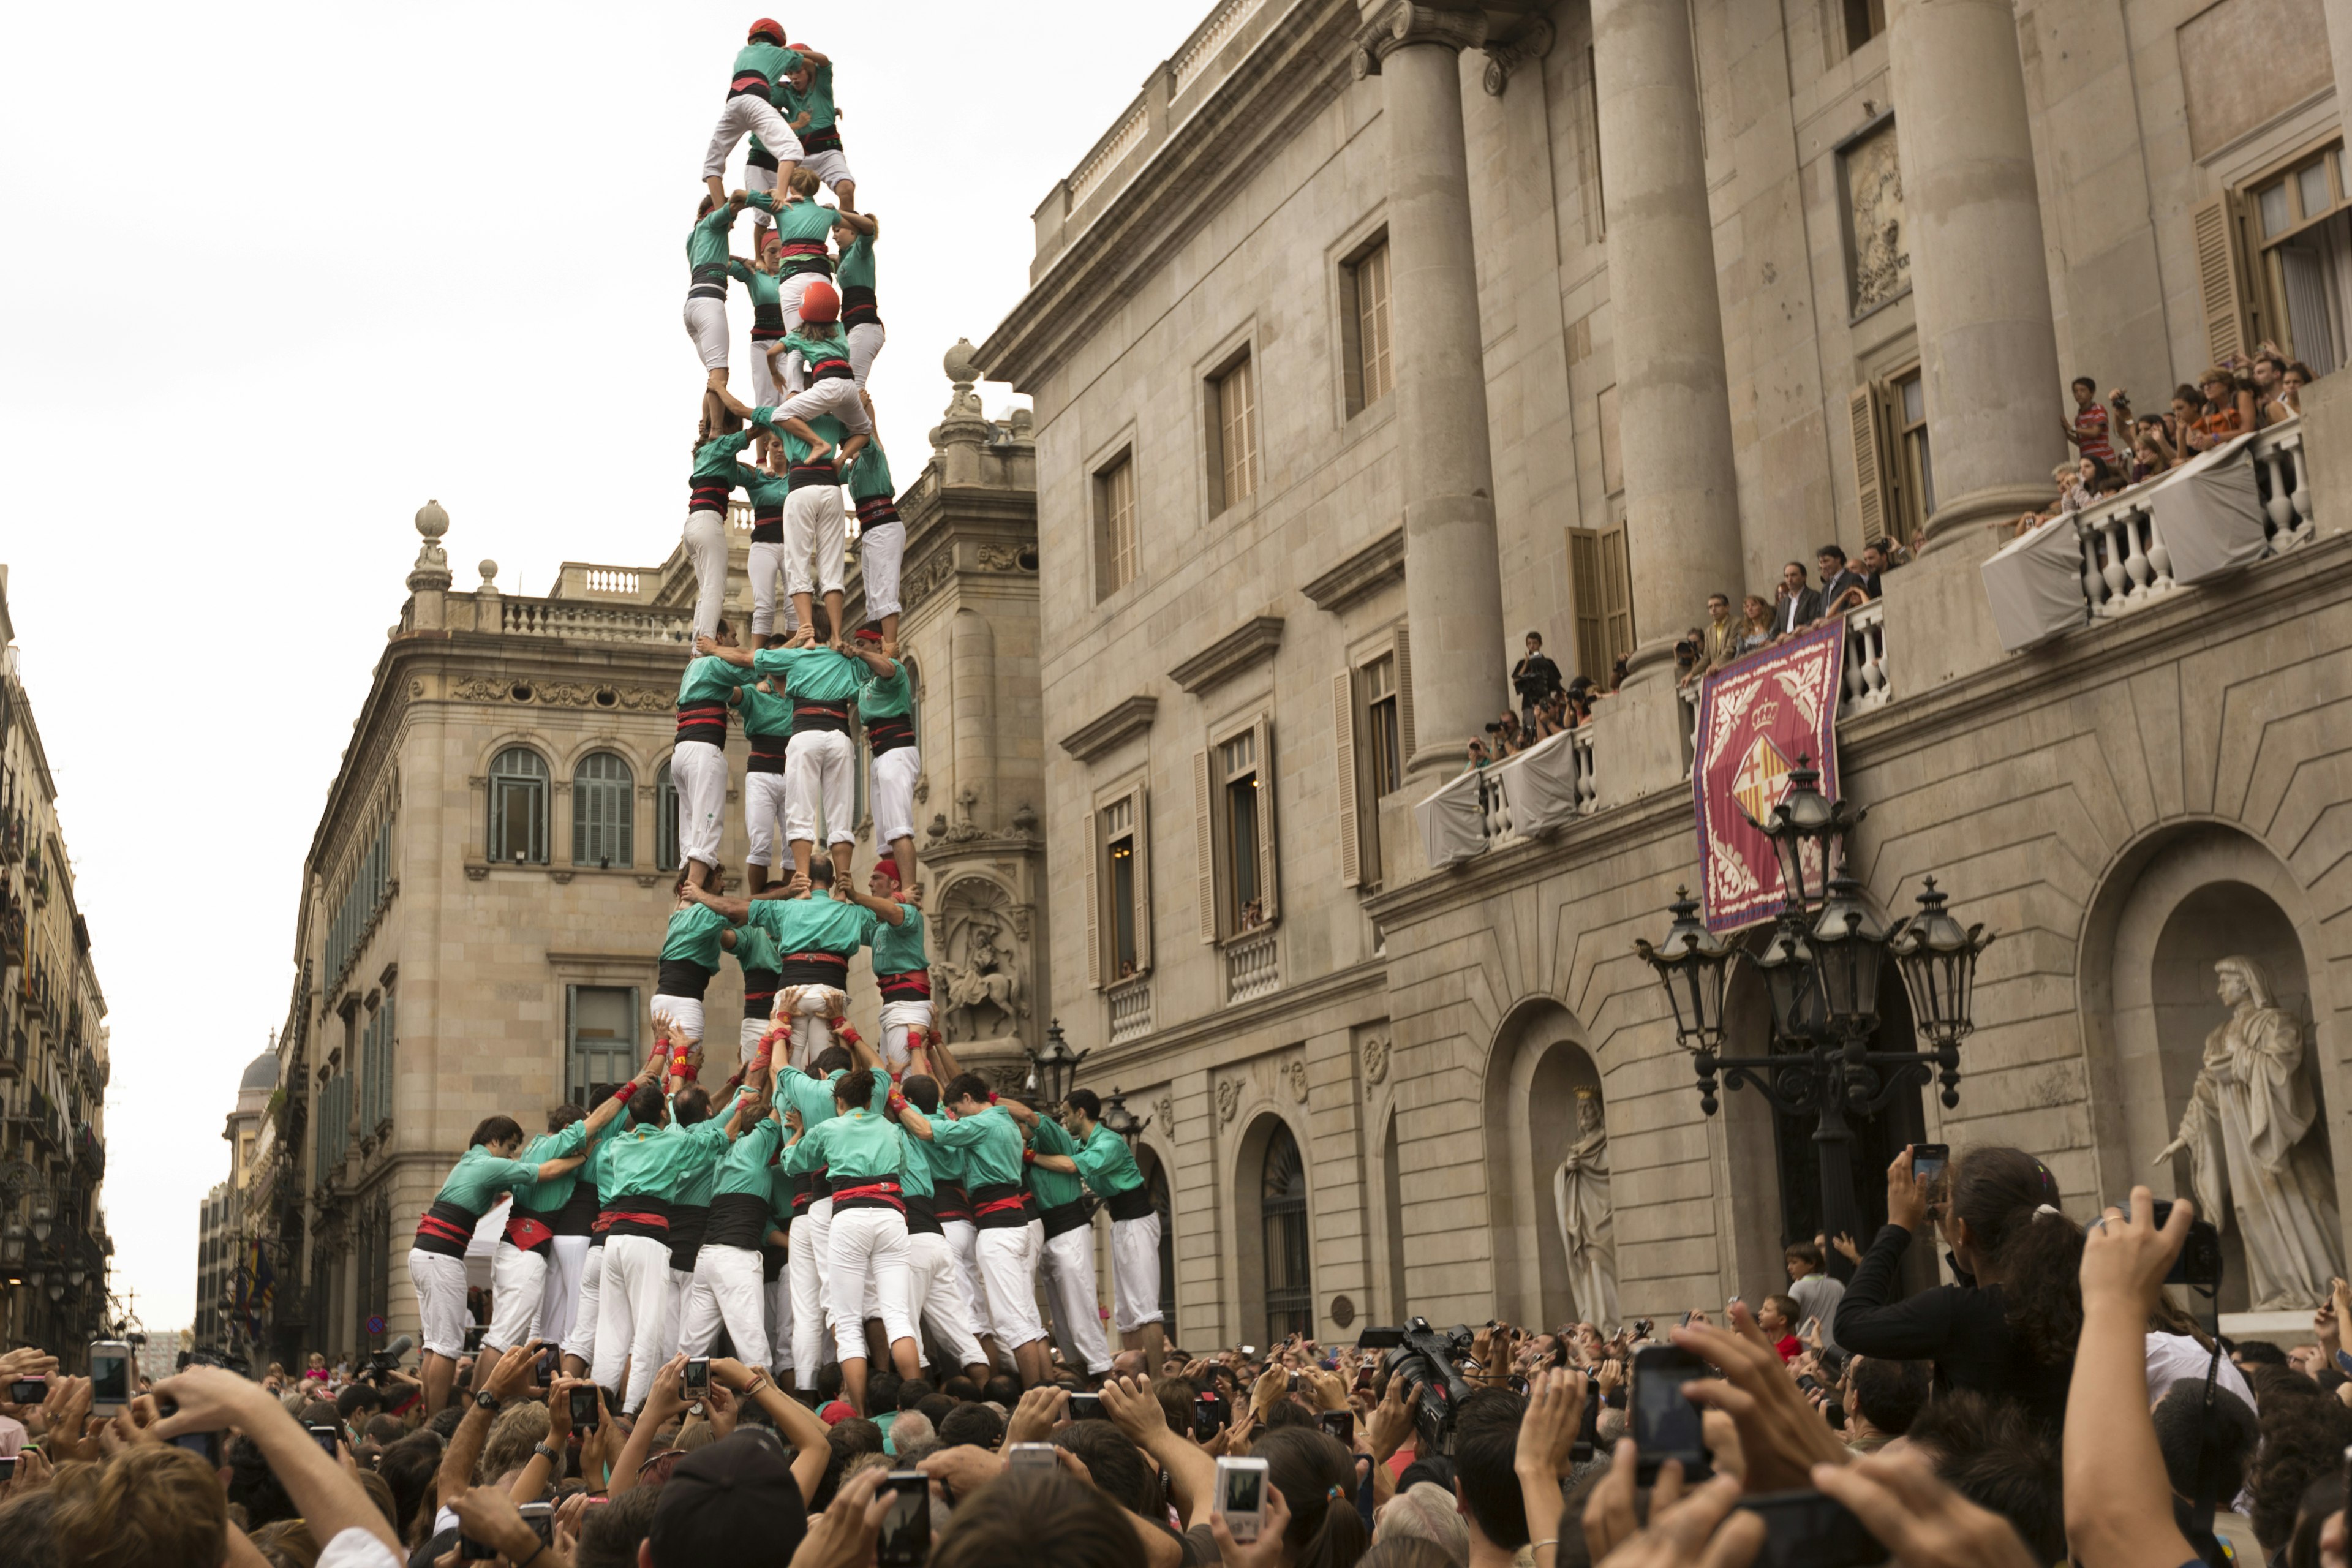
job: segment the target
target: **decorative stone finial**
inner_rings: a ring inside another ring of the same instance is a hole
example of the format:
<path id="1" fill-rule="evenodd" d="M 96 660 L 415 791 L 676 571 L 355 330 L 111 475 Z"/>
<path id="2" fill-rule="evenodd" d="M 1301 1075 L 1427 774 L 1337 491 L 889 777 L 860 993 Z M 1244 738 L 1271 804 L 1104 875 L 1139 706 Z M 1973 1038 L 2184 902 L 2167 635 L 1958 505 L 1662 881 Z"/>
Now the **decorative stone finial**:
<path id="1" fill-rule="evenodd" d="M 446 590 L 452 583 L 445 550 L 437 542 L 447 531 L 448 516 L 436 500 L 430 500 L 415 513 L 414 524 L 424 542 L 406 584 L 412 594 L 433 590 Z"/>
<path id="2" fill-rule="evenodd" d="M 1034 430 L 1034 415 L 1031 408 L 1017 406 L 1008 412 L 1005 423 L 1013 439 L 1019 441 L 1031 440 Z"/>
<path id="3" fill-rule="evenodd" d="M 481 579 L 480 590 L 495 591 L 496 586 L 495 581 L 499 565 L 495 560 L 484 559 L 477 564 Z"/>
<path id="4" fill-rule="evenodd" d="M 980 398 L 973 388 L 982 374 L 974 349 L 968 339 L 961 339 L 942 357 L 942 366 L 954 387 L 942 423 L 929 434 L 934 450 L 943 450 L 950 444 L 982 446 L 992 438 L 992 427 L 984 416 Z"/>
<path id="5" fill-rule="evenodd" d="M 426 541 L 436 541 L 446 534 L 449 521 L 447 514 L 436 500 L 430 500 L 415 513 L 415 528 Z"/>
<path id="6" fill-rule="evenodd" d="M 967 338 L 961 338 L 943 356 L 942 363 L 946 374 L 960 392 L 966 391 L 981 378 L 981 372 L 976 361 L 976 350 Z"/>

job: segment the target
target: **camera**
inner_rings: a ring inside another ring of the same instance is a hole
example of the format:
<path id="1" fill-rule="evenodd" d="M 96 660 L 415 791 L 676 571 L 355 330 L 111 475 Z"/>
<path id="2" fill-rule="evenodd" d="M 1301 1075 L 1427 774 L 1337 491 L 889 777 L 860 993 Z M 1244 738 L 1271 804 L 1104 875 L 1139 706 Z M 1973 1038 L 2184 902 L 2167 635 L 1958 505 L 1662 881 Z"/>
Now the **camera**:
<path id="1" fill-rule="evenodd" d="M 2224 1265 L 2217 1226 L 2200 1217 L 2193 1220 L 2180 1253 L 2163 1282 L 2210 1291 L 2217 1290 L 2223 1279 Z M 2159 1230 L 2167 1224 L 2173 1206 L 2172 1200 L 2155 1199 L 2151 1210 L 2153 1223 Z M 2120 1205 L 2128 1218 L 2131 1207 L 2127 1200 Z"/>
<path id="2" fill-rule="evenodd" d="M 1498 722 L 1489 721 L 1484 727 L 1485 731 L 1489 734 L 1499 733 L 1501 727 Z"/>
<path id="3" fill-rule="evenodd" d="M 1432 1329 L 1425 1319 L 1414 1316 L 1401 1328 L 1366 1328 L 1360 1338 L 1357 1348 L 1384 1350 L 1383 1365 L 1391 1380 L 1402 1377 L 1419 1385 L 1415 1426 L 1422 1454 L 1451 1454 L 1455 1412 L 1470 1392 L 1455 1370 L 1454 1361 L 1468 1354 L 1475 1338 L 1468 1326 L 1457 1325 L 1441 1334 Z"/>

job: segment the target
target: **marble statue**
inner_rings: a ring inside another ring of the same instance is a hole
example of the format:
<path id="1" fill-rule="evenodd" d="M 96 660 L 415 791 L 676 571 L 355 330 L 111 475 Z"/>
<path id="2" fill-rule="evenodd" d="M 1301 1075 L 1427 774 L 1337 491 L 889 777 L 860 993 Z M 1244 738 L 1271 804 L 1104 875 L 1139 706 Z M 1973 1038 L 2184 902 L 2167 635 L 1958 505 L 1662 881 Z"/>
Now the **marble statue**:
<path id="1" fill-rule="evenodd" d="M 1578 1109 L 1578 1133 L 1552 1180 L 1556 1213 L 1567 1261 L 1573 1310 L 1578 1319 L 1594 1324 L 1605 1336 L 1616 1326 L 1618 1307 L 1606 1131 L 1598 1089 L 1580 1087 L 1575 1092 Z"/>
<path id="2" fill-rule="evenodd" d="M 2219 997 L 2234 1011 L 2206 1040 L 2202 1064 L 2174 1140 L 2156 1160 L 2159 1166 L 2185 1150 L 2191 1157 L 2193 1190 L 2200 1215 L 2225 1230 L 2234 1224 L 2243 1244 L 2252 1310 L 2306 1310 L 2328 1299 L 2329 1282 L 2346 1268 L 2333 1172 L 2313 1131 L 2318 1112 L 2305 1061 L 2305 1033 L 2300 1018 L 2275 1005 L 2268 974 L 2256 959 L 2229 955 L 2215 963 Z"/>

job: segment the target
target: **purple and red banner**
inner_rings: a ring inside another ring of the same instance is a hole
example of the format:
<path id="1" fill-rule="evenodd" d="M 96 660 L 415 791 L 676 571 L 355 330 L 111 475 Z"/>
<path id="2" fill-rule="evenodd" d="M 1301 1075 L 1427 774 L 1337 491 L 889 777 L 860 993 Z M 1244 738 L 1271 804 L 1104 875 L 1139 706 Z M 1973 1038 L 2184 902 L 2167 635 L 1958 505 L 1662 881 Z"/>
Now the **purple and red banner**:
<path id="1" fill-rule="evenodd" d="M 1841 616 L 1779 647 L 1759 653 L 1705 679 L 1701 691 L 1696 749 L 1692 775 L 1699 845 L 1701 893 L 1706 924 L 1716 932 L 1734 931 L 1776 916 L 1783 903 L 1782 877 L 1770 842 L 1741 816 L 1761 820 L 1788 794 L 1788 775 L 1806 758 L 1822 774 L 1818 789 L 1833 800 L 1838 795 L 1834 724 L 1842 689 L 1846 628 Z"/>

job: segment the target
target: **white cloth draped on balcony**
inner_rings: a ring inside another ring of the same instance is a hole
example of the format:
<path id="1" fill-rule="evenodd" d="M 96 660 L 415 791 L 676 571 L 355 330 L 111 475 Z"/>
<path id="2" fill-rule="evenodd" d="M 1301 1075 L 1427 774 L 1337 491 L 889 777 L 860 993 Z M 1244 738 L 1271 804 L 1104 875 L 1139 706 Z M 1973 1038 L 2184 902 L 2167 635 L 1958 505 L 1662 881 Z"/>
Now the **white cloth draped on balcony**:
<path id="1" fill-rule="evenodd" d="M 1467 770 L 1417 804 L 1413 808 L 1430 866 L 1443 868 L 1473 858 L 1486 851 L 1487 841 L 1483 785 L 1486 769 Z"/>
<path id="2" fill-rule="evenodd" d="M 1980 569 L 1995 626 L 2005 650 L 2014 654 L 2084 626 L 2090 616 L 2083 584 L 2082 548 L 2073 513 L 2063 513 L 2022 535 L 1985 561 Z"/>
<path id="3" fill-rule="evenodd" d="M 2269 551 L 2265 511 L 2257 489 L 2251 434 L 2199 457 L 2158 484 L 2149 494 L 2149 504 L 2158 534 L 2168 551 L 2174 580 L 2192 584 L 2221 575 L 2263 557 Z"/>
<path id="4" fill-rule="evenodd" d="M 1548 739 L 1499 765 L 1503 787 L 1510 805 L 1512 826 L 1519 834 L 1531 836 L 1573 822 L 1580 814 L 1581 797 L 1579 786 L 1579 768 L 1573 733 L 1565 732 Z"/>

